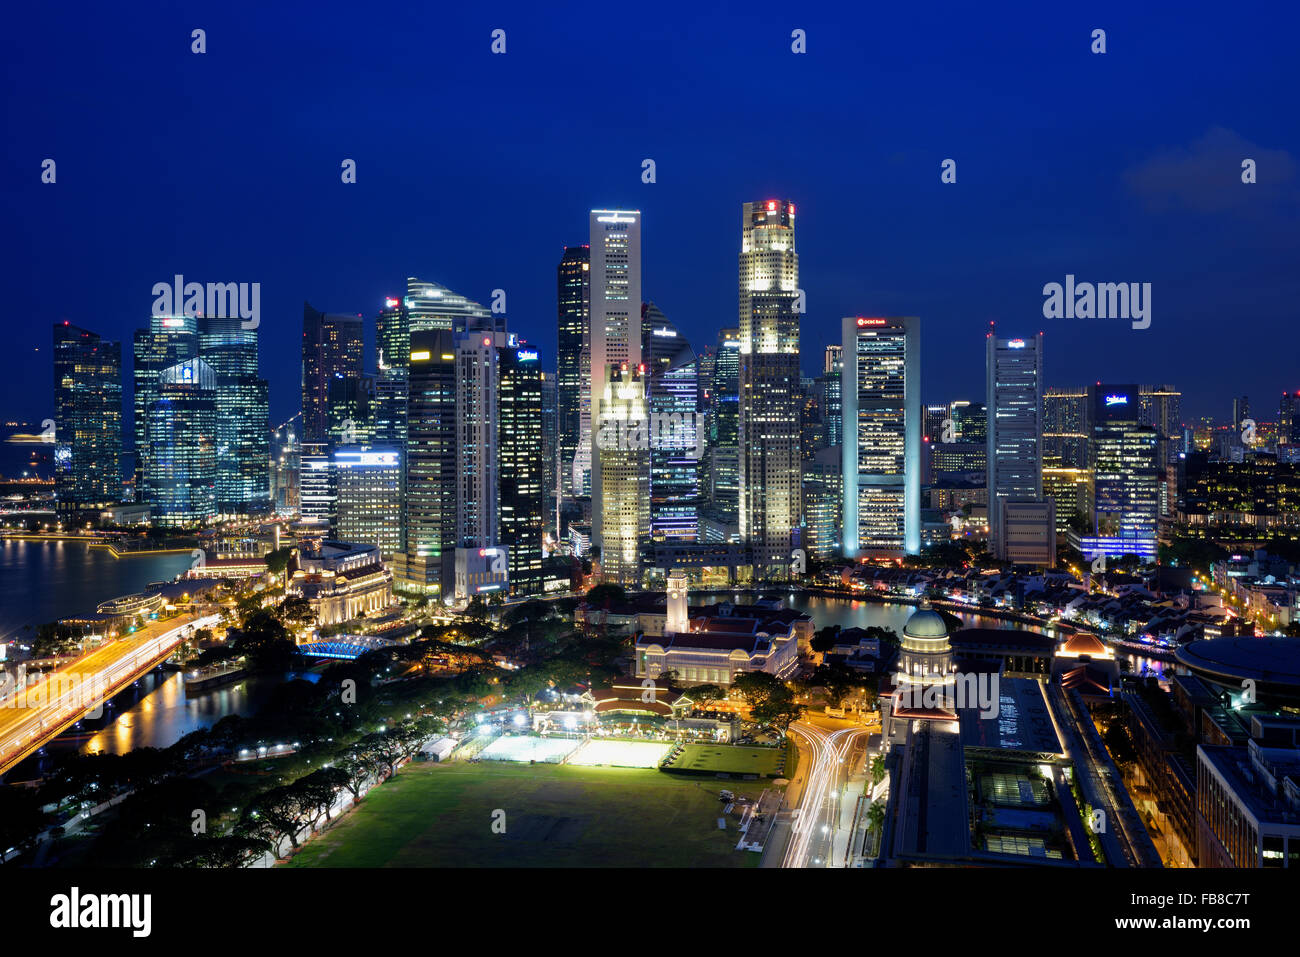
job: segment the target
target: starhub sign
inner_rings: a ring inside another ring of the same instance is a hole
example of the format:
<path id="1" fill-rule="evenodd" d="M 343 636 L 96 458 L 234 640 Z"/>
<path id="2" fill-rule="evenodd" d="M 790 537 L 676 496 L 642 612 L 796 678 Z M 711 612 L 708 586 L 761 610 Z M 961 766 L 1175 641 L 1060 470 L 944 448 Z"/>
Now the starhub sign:
<path id="1" fill-rule="evenodd" d="M 1152 283 L 1107 283 L 1075 282 L 1074 274 L 1066 274 L 1065 283 L 1049 282 L 1043 286 L 1044 303 L 1043 314 L 1044 318 L 1089 319 L 1093 318 L 1131 320 L 1132 329 L 1147 329 L 1151 324 Z"/>
<path id="2" fill-rule="evenodd" d="M 898 690 L 898 709 L 903 710 L 942 710 L 955 713 L 964 709 L 978 710 L 980 719 L 995 718 L 999 715 L 1000 695 L 999 674 L 990 672 L 958 673 L 948 676 L 933 675 L 921 677 L 898 673 L 893 680 Z"/>
<path id="3" fill-rule="evenodd" d="M 201 283 L 185 281 L 183 275 L 175 274 L 171 284 L 160 282 L 152 286 L 152 294 L 155 298 L 152 307 L 152 316 L 159 317 L 183 315 L 213 318 L 239 318 L 243 329 L 257 329 L 260 323 L 260 282 Z"/>

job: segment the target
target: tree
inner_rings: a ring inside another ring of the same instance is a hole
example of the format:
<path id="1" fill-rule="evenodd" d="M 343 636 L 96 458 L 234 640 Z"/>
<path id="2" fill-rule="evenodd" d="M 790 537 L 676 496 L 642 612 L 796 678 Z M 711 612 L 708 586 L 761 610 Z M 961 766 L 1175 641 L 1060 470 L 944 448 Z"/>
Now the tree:
<path id="1" fill-rule="evenodd" d="M 587 604 L 591 607 L 602 608 L 608 605 L 617 605 L 626 602 L 627 598 L 626 591 L 618 585 L 610 583 L 605 583 L 594 586 L 586 594 Z"/>
<path id="2" fill-rule="evenodd" d="M 272 849 L 270 841 L 259 838 L 231 835 L 214 837 L 195 837 L 192 844 L 168 862 L 174 866 L 211 869 L 234 869 L 248 866 Z"/>
<path id="3" fill-rule="evenodd" d="M 265 560 L 268 572 L 278 576 L 283 576 L 295 551 L 294 547 L 286 546 L 268 553 Z"/>
<path id="4" fill-rule="evenodd" d="M 21 788 L 13 786 L 0 787 L 0 863 L 3 863 L 3 853 L 11 847 L 30 848 L 44 825 L 44 817 L 36 791 L 30 788 Z"/>

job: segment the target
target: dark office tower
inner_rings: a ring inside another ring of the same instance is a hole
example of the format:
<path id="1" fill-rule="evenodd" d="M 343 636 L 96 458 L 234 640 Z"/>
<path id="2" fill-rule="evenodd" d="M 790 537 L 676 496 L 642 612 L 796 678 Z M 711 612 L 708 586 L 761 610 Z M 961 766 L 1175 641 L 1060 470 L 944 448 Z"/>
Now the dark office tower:
<path id="1" fill-rule="evenodd" d="M 708 429 L 708 496 L 710 509 L 724 525 L 738 525 L 739 468 L 739 331 L 735 327 L 720 330 L 710 390 L 710 418 L 706 424 Z"/>
<path id="2" fill-rule="evenodd" d="M 327 392 L 327 426 L 328 442 L 332 447 L 367 448 L 374 446 L 376 408 L 375 377 L 369 374 L 350 378 L 336 378 L 329 381 Z"/>
<path id="3" fill-rule="evenodd" d="M 692 542 L 697 539 L 700 498 L 700 461 L 705 449 L 706 438 L 698 408 L 699 396 L 698 361 L 694 351 L 687 340 L 652 302 L 642 307 L 642 353 L 647 365 L 647 403 L 650 414 L 650 486 L 651 500 L 650 533 L 655 541 Z"/>
<path id="4" fill-rule="evenodd" d="M 789 577 L 794 548 L 800 547 L 801 483 L 799 416 L 799 343 L 801 298 L 795 237 L 795 205 L 787 201 L 769 200 L 744 204 L 742 212 L 742 248 L 739 255 L 740 435 L 739 521 L 741 538 L 751 549 L 755 579 L 781 579 Z"/>
<path id="5" fill-rule="evenodd" d="M 1083 542 L 1085 555 L 1100 551 L 1110 555 L 1136 554 L 1148 560 L 1155 559 L 1159 501 L 1158 436 L 1155 429 L 1140 423 L 1137 387 L 1132 385 L 1099 385 L 1089 387 L 1092 425 L 1091 466 L 1094 476 L 1094 537 Z"/>
<path id="6" fill-rule="evenodd" d="M 216 378 L 217 394 L 217 458 L 216 491 L 218 513 L 234 517 L 266 513 L 270 507 L 268 381 L 259 376 L 257 330 L 244 328 L 240 318 L 199 318 L 199 355 L 211 368 Z"/>
<path id="7" fill-rule="evenodd" d="M 329 423 L 328 406 L 330 381 L 359 378 L 362 374 L 364 349 L 363 321 L 361 317 L 322 313 L 304 302 L 302 361 L 302 438 L 305 443 L 327 443 L 334 440 L 328 435 Z"/>
<path id="8" fill-rule="evenodd" d="M 1045 461 L 1053 461 L 1056 468 L 1079 469 L 1088 469 L 1090 433 L 1087 390 L 1083 387 L 1070 388 L 1049 388 L 1044 393 L 1043 453 Z"/>
<path id="9" fill-rule="evenodd" d="M 845 439 L 842 449 L 842 541 L 845 557 L 871 556 L 894 557 L 921 551 L 920 508 L 920 483 L 922 408 L 920 401 L 920 334 L 918 317 L 845 317 L 842 321 Z"/>
<path id="10" fill-rule="evenodd" d="M 826 429 L 819 397 L 813 381 L 809 379 L 802 379 L 799 398 L 800 418 L 800 436 L 801 462 L 808 462 L 819 449 L 826 447 Z"/>
<path id="11" fill-rule="evenodd" d="M 836 348 L 833 355 L 828 347 L 827 362 L 833 364 L 833 368 L 825 371 L 815 379 L 815 388 L 824 428 L 824 447 L 837 447 L 843 444 L 842 367 L 842 349 Z"/>
<path id="12" fill-rule="evenodd" d="M 1041 334 L 1031 339 L 1004 338 L 991 331 L 986 338 L 986 407 L 984 417 L 987 436 L 986 468 L 989 506 L 990 545 L 993 555 L 1004 560 L 1017 560 L 1009 551 L 1001 531 L 1001 510 L 1009 503 L 1038 503 L 1043 501 L 1042 476 L 1043 338 Z"/>
<path id="13" fill-rule="evenodd" d="M 101 507 L 120 502 L 122 489 L 121 461 L 122 447 L 122 386 L 121 345 L 65 322 L 53 326 L 53 366 L 55 401 L 55 467 L 57 510 L 61 513 Z"/>
<path id="14" fill-rule="evenodd" d="M 547 516 L 554 519 L 555 513 L 556 497 L 558 493 L 557 484 L 560 477 L 558 443 L 558 399 L 556 374 L 541 372 L 543 484 Z"/>
<path id="15" fill-rule="evenodd" d="M 1180 409 L 1181 393 L 1172 385 L 1139 385 L 1139 403 L 1140 423 L 1155 428 L 1159 438 L 1159 465 L 1161 469 L 1176 463 L 1181 447 L 1181 418 Z"/>
<path id="16" fill-rule="evenodd" d="M 404 447 L 406 435 L 406 397 L 410 346 L 409 314 L 402 300 L 388 296 L 376 320 L 376 338 L 377 372 L 375 379 L 374 440 L 378 447 L 400 450 Z"/>
<path id="17" fill-rule="evenodd" d="M 177 364 L 159 374 L 156 399 L 147 411 L 149 454 L 146 461 L 145 498 L 150 507 L 152 521 L 158 525 L 179 527 L 201 525 L 217 518 L 218 387 L 216 374 L 205 360 L 194 358 Z"/>
<path id="18" fill-rule="evenodd" d="M 989 417 L 985 403 L 962 401 L 952 402 L 951 413 L 957 440 L 966 443 L 985 443 L 988 437 Z"/>
<path id="19" fill-rule="evenodd" d="M 584 366 L 584 359 L 589 363 L 590 257 L 590 246 L 566 247 L 557 269 L 558 334 L 557 345 L 557 389 L 558 447 L 563 480 L 562 494 L 573 495 L 573 459 L 581 437 L 583 403 L 590 403 L 590 369 Z"/>
<path id="20" fill-rule="evenodd" d="M 499 478 L 499 541 L 508 554 L 510 589 L 512 594 L 538 594 L 543 590 L 542 575 L 545 485 L 553 476 L 547 476 L 540 438 L 543 428 L 543 380 L 538 351 L 525 343 L 517 342 L 500 351 L 499 370 L 498 424 Z"/>
<path id="21" fill-rule="evenodd" d="M 1278 445 L 1284 447 L 1300 446 L 1300 391 L 1293 393 L 1283 393 L 1279 405 L 1278 430 Z"/>
<path id="22" fill-rule="evenodd" d="M 144 501 L 144 476 L 149 449 L 147 411 L 157 399 L 158 376 L 164 370 L 198 355 L 197 319 L 193 316 L 179 315 L 175 316 L 152 316 L 148 328 L 135 331 L 133 346 L 133 399 L 134 479 L 137 501 Z"/>
<path id="23" fill-rule="evenodd" d="M 1237 434 L 1236 444 L 1241 445 L 1240 433 L 1243 428 L 1242 424 L 1245 419 L 1250 418 L 1250 406 L 1248 396 L 1237 397 L 1232 400 L 1233 416 L 1233 428 Z"/>
<path id="24" fill-rule="evenodd" d="M 450 597 L 453 589 L 457 500 L 457 372 L 455 336 L 450 329 L 411 332 L 407 418 L 406 495 L 406 552 L 395 557 L 394 574 L 408 590 Z"/>

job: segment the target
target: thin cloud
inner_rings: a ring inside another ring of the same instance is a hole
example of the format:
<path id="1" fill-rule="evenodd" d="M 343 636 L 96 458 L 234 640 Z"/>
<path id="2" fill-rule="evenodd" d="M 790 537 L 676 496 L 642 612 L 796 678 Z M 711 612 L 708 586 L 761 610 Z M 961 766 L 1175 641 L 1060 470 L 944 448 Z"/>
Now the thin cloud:
<path id="1" fill-rule="evenodd" d="M 1293 206 L 1299 197 L 1295 186 L 1295 161 L 1286 150 L 1264 148 L 1223 127 L 1214 127 L 1188 147 L 1176 148 L 1159 154 L 1125 172 L 1124 179 L 1130 190 L 1145 200 L 1149 208 L 1160 210 L 1189 210 L 1201 213 L 1254 213 L 1280 205 Z M 1251 185 L 1242 183 L 1242 162 L 1247 158 L 1255 160 L 1257 182 Z"/>

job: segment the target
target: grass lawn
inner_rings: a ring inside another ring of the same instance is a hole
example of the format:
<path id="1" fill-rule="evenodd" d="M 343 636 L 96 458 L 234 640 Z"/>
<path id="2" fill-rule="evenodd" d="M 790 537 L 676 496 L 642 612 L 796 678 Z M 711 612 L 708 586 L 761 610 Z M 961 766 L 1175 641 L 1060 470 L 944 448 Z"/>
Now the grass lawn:
<path id="1" fill-rule="evenodd" d="M 780 776 L 777 770 L 780 760 L 785 754 L 785 748 L 768 748 L 705 744 L 688 744 L 670 767 L 674 770 L 713 773 L 746 774 L 770 777 Z"/>
<path id="2" fill-rule="evenodd" d="M 717 820 L 722 814 L 715 781 L 700 782 L 644 769 L 452 762 L 411 764 L 366 797 L 362 804 L 329 830 L 310 841 L 286 866 L 389 867 L 583 867 L 757 867 L 759 854 L 733 850 L 739 838 L 734 817 L 728 817 L 726 831 L 717 830 Z M 495 810 L 505 811 L 505 834 L 492 831 Z"/>

